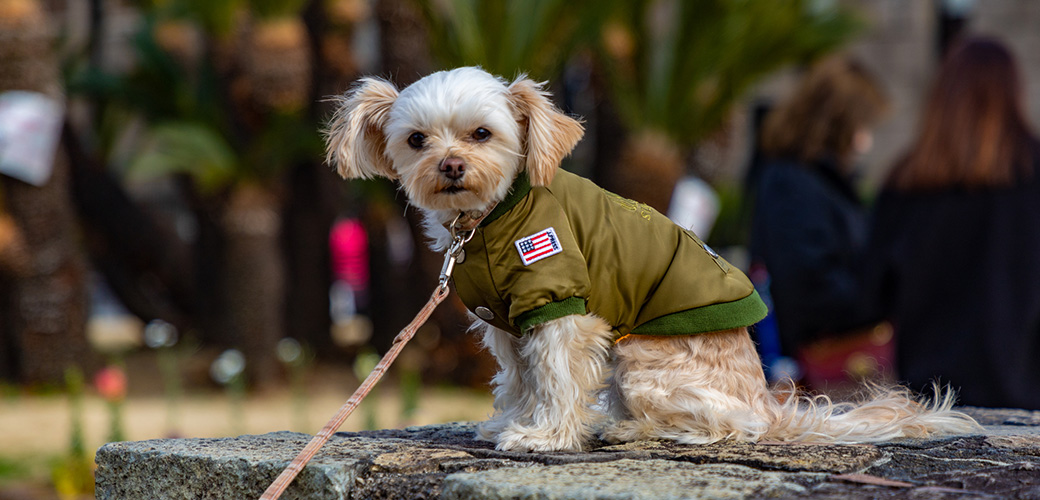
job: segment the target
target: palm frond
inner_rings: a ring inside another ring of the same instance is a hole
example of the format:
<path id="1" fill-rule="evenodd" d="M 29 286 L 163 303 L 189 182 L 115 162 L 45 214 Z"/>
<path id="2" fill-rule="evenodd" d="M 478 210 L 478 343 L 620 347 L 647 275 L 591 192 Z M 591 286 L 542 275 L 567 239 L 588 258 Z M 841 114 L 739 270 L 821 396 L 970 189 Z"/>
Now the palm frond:
<path id="1" fill-rule="evenodd" d="M 248 0 L 249 7 L 252 12 L 257 18 L 264 19 L 269 19 L 295 15 L 299 14 L 307 3 L 307 0 Z"/>
<path id="2" fill-rule="evenodd" d="M 731 106 L 758 80 L 785 65 L 808 61 L 836 48 L 849 39 L 860 26 L 860 22 L 848 12 L 835 7 L 818 7 L 819 3 L 805 0 L 633 0 L 616 11 L 611 21 L 611 29 L 627 31 L 636 48 L 628 55 L 602 50 L 622 118 L 640 128 L 651 128 L 666 133 L 681 145 L 692 145 L 717 128 L 724 120 Z"/>
<path id="3" fill-rule="evenodd" d="M 203 191 L 211 191 L 227 185 L 234 179 L 236 168 L 236 154 L 219 133 L 204 125 L 188 122 L 169 122 L 157 125 L 151 129 L 143 146 L 130 164 L 127 174 L 130 180 L 146 180 L 183 172 L 192 176 Z"/>
<path id="4" fill-rule="evenodd" d="M 443 67 L 478 65 L 495 74 L 510 76 L 523 72 L 540 79 L 556 75 L 568 56 L 572 54 L 577 45 L 593 38 L 615 1 L 571 0 L 506 0 L 489 2 L 473 0 L 430 0 L 418 2 L 428 23 L 433 52 Z"/>

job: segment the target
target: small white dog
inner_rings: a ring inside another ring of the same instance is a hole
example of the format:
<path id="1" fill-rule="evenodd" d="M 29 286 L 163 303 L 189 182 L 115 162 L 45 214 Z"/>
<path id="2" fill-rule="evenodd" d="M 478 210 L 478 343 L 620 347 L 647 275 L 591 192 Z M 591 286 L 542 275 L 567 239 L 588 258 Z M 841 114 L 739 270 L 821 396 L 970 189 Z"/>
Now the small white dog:
<path id="1" fill-rule="evenodd" d="M 937 391 L 932 403 L 914 401 L 904 389 L 874 389 L 872 399 L 853 406 L 771 392 L 746 327 L 763 318 L 766 309 L 746 278 L 696 238 L 645 205 L 603 191 L 590 182 L 558 168 L 583 135 L 582 124 L 555 109 L 541 85 L 523 77 L 510 83 L 473 67 L 433 73 L 401 91 L 387 81 L 367 77 L 345 94 L 327 132 L 328 160 L 344 178 L 385 177 L 399 181 L 410 202 L 425 211 L 427 234 L 440 251 L 452 241 L 448 228 L 459 216 L 475 232 L 455 273 L 455 286 L 501 369 L 493 379 L 495 416 L 480 426 L 480 435 L 504 450 L 579 450 L 596 432 L 611 441 L 666 437 L 683 443 L 707 443 L 724 439 L 823 440 L 847 442 L 880 441 L 899 437 L 977 431 L 978 425 L 968 416 L 951 410 L 953 395 Z"/>

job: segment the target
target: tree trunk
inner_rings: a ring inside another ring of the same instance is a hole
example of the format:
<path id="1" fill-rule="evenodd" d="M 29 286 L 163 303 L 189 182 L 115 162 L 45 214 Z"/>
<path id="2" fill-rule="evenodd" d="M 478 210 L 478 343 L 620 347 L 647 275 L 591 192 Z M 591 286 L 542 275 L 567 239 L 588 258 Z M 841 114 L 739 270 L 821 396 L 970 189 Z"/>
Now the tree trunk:
<path id="1" fill-rule="evenodd" d="M 285 226 L 283 237 L 288 266 L 287 295 L 288 335 L 308 344 L 320 354 L 324 355 L 336 352 L 330 333 L 331 325 L 329 293 L 332 282 L 329 240 L 330 231 L 336 215 L 335 207 L 336 183 L 341 181 L 331 171 L 312 164 L 306 164 L 293 169 L 289 176 L 292 194 L 285 209 Z"/>
<path id="2" fill-rule="evenodd" d="M 622 148 L 618 161 L 613 170 L 611 185 L 619 195 L 641 202 L 646 203 L 660 212 L 666 215 L 675 185 L 683 173 L 682 157 L 678 147 L 673 141 L 663 134 L 650 131 L 644 131 L 627 138 Z"/>
<path id="3" fill-rule="evenodd" d="M 83 232 L 84 245 L 88 251 L 94 268 L 103 275 L 107 283 L 130 312 L 146 322 L 158 318 L 173 324 L 183 333 L 196 327 L 196 289 L 189 245 L 179 238 L 172 228 L 162 224 L 131 198 L 119 181 L 85 150 L 67 121 L 63 139 L 69 160 L 71 190 Z"/>
<path id="4" fill-rule="evenodd" d="M 242 184 L 233 192 L 222 222 L 226 236 L 225 291 L 229 317 L 232 323 L 234 346 L 242 351 L 246 358 L 248 378 L 260 387 L 269 386 L 279 379 L 280 368 L 276 356 L 276 344 L 284 335 L 285 266 L 280 243 L 281 220 L 277 196 L 256 185 Z"/>
<path id="5" fill-rule="evenodd" d="M 413 260 L 408 269 L 388 270 L 384 248 L 379 248 L 380 230 L 370 227 L 370 247 L 372 286 L 372 317 L 375 329 L 373 343 L 381 350 L 387 347 L 389 339 L 417 313 L 436 285 L 443 257 L 430 251 L 422 234 L 421 217 L 415 209 L 407 209 L 405 213 L 412 231 L 416 248 Z M 415 344 L 425 350 L 423 372 L 427 381 L 446 380 L 465 385 L 484 385 L 493 373 L 493 360 L 480 348 L 477 337 L 467 334 L 468 319 L 464 307 L 456 297 L 443 302 L 430 319 L 431 326 L 418 333 Z M 430 54 L 427 34 L 422 14 L 413 2 L 406 0 L 379 0 L 375 7 L 381 34 L 382 74 L 393 75 L 396 83 L 403 87 L 436 69 Z M 398 272 L 404 279 L 398 282 L 388 277 Z M 398 209 L 403 208 L 403 201 L 399 201 Z"/>
<path id="6" fill-rule="evenodd" d="M 7 280 L 5 311 L 0 315 L 6 323 L 0 333 L 4 338 L 0 344 L 15 351 L 0 357 L 8 362 L 7 372 L 22 383 L 61 383 L 66 368 L 77 365 L 89 368 L 91 352 L 84 332 L 88 313 L 85 261 L 79 243 L 69 190 L 67 157 L 59 147 L 51 177 L 43 186 L 37 187 L 5 176 L 0 179 L 4 207 L 21 231 L 28 252 L 28 260 L 24 275 Z M 56 95 L 59 88 L 58 67 L 52 48 L 54 37 L 39 3 L 29 0 L 6 3 L 0 31 L 0 91 L 25 90 Z"/>
<path id="7" fill-rule="evenodd" d="M 66 367 L 76 365 L 89 370 L 92 354 L 85 335 L 88 307 L 85 260 L 79 245 L 72 207 L 68 194 L 67 163 L 63 154 L 59 153 L 51 179 L 46 186 L 36 187 L 5 177 L 1 182 L 6 208 L 22 230 L 29 253 L 29 266 L 26 275 L 13 281 L 8 303 L 12 308 L 6 315 L 12 328 L 5 333 L 12 335 L 17 351 L 17 380 L 26 383 L 61 383 Z"/>
<path id="8" fill-rule="evenodd" d="M 409 0 L 378 0 L 375 7 L 379 22 L 380 34 L 380 53 L 382 57 L 382 74 L 393 75 L 397 84 L 403 87 L 431 72 L 433 68 L 426 29 L 421 13 L 415 3 Z"/>

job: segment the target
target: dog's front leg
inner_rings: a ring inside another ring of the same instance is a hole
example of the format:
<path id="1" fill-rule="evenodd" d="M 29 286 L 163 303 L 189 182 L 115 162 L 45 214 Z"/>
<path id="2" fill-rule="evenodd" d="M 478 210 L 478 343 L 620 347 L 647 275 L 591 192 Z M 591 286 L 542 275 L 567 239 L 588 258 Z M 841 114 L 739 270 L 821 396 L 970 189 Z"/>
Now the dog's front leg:
<path id="1" fill-rule="evenodd" d="M 497 436 L 497 448 L 503 450 L 530 451 L 545 451 L 580 450 L 594 431 L 594 427 L 602 415 L 592 407 L 604 385 L 607 374 L 607 359 L 613 333 L 606 321 L 591 315 L 574 315 L 550 321 L 534 328 L 522 341 L 519 356 L 524 366 L 522 381 L 526 386 L 526 400 L 521 403 L 523 417 L 507 422 Z"/>
<path id="2" fill-rule="evenodd" d="M 525 424 L 531 424 L 535 403 L 535 397 L 532 387 L 525 383 L 526 364 L 520 354 L 521 341 L 508 332 L 497 328 L 477 318 L 473 326 L 473 331 L 482 331 L 482 342 L 484 347 L 490 351 L 497 361 L 499 369 L 491 382 L 494 399 L 494 415 L 487 421 L 478 425 L 478 436 L 483 439 L 496 442 L 499 435 L 506 426 L 514 422 Z"/>

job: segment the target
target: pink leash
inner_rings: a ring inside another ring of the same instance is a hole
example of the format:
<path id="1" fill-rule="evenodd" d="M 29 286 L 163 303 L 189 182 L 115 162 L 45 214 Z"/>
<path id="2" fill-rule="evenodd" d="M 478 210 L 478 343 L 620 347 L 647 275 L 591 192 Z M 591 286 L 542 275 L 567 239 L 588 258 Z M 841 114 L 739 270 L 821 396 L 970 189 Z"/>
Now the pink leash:
<path id="1" fill-rule="evenodd" d="M 449 293 L 448 283 L 463 246 L 474 236 L 474 229 L 490 210 L 475 217 L 461 213 L 450 226 L 453 241 L 446 254 L 440 277 L 438 286 L 427 303 L 412 321 L 395 338 L 391 347 L 354 393 L 325 426 L 314 437 L 271 484 L 259 500 L 277 500 L 318 451 L 330 438 L 356 408 L 384 374 L 405 346 Z M 465 228 L 459 228 L 458 224 L 464 217 L 468 218 Z"/>

